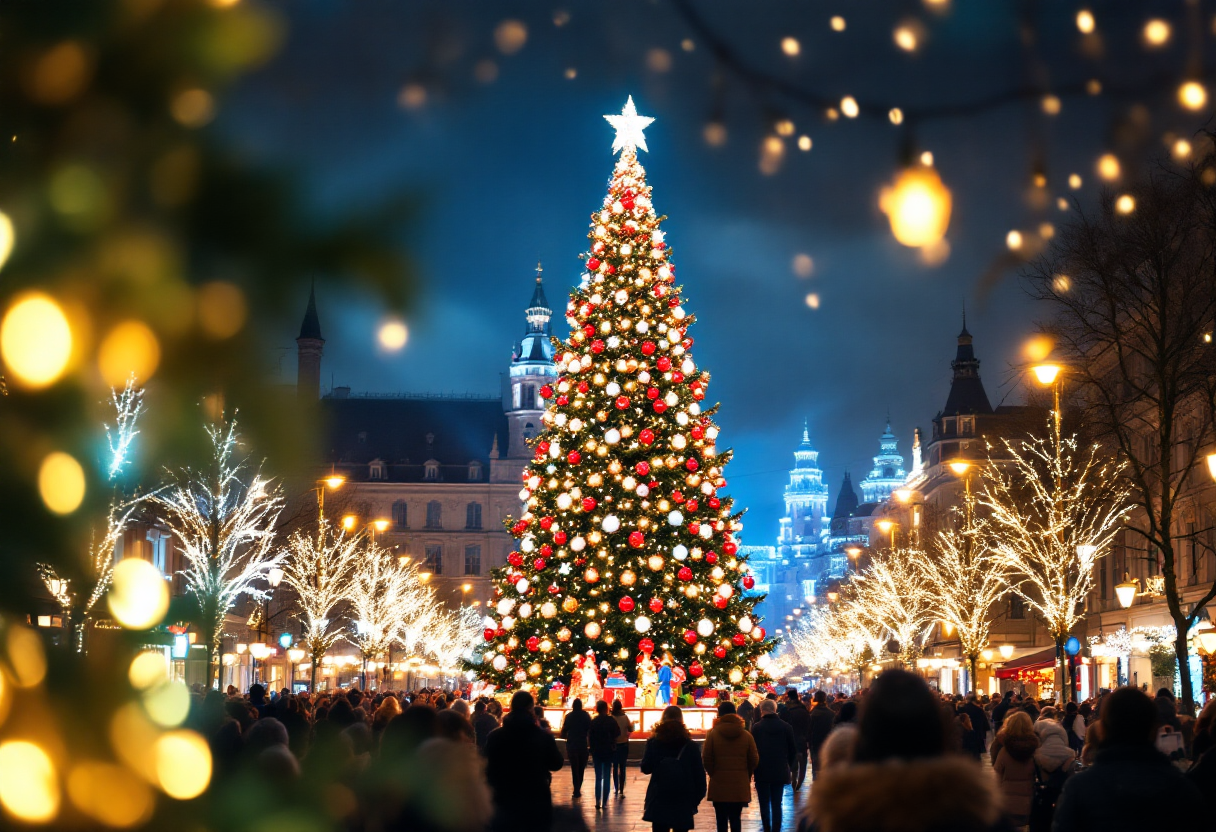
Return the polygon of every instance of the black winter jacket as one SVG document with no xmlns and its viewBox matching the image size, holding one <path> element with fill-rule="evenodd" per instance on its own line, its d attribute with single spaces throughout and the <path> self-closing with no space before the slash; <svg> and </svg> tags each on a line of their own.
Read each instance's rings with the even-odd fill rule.
<svg viewBox="0 0 1216 832">
<path fill-rule="evenodd" d="M 789 784 L 792 778 L 791 772 L 797 768 L 797 753 L 793 730 L 790 726 L 775 715 L 771 714 L 760 718 L 752 725 L 751 732 L 759 753 L 759 762 L 754 773 L 755 782 Z"/>
<path fill-rule="evenodd" d="M 779 716 L 784 721 L 793 729 L 798 755 L 807 755 L 809 748 L 809 738 L 811 730 L 810 714 L 806 707 L 800 702 L 795 703 L 791 702 L 787 706 L 785 712 Z"/>
<path fill-rule="evenodd" d="M 643 820 L 663 829 L 689 830 L 693 828 L 698 805 L 705 796 L 707 786 L 701 751 L 693 742 L 682 722 L 661 722 L 648 740 L 640 767 L 642 773 L 651 775 L 647 787 Z"/>
<path fill-rule="evenodd" d="M 497 832 L 530 832 L 537 829 L 548 829 L 551 822 L 552 810 L 550 786 L 552 772 L 561 768 L 563 760 L 553 737 L 538 726 L 532 714 L 512 712 L 505 716 L 501 727 L 491 732 L 486 740 L 485 753 L 487 758 L 486 778 L 493 793 L 495 816 L 492 828 Z"/>
</svg>

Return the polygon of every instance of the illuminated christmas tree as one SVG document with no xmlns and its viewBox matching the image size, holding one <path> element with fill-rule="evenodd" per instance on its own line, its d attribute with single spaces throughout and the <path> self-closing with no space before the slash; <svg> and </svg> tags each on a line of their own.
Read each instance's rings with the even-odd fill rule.
<svg viewBox="0 0 1216 832">
<path fill-rule="evenodd" d="M 694 318 L 683 307 L 681 292 L 636 149 L 647 149 L 642 131 L 653 119 L 638 116 L 631 98 L 620 116 L 605 116 L 617 131 L 612 151 L 620 153 L 602 209 L 593 215 L 583 281 L 566 306 L 571 336 L 556 344 L 559 379 L 539 392 L 548 402 L 543 431 L 533 442 L 535 457 L 524 473 L 524 515 L 507 523 L 519 546 L 496 575 L 496 601 L 490 605 L 478 673 L 501 687 L 540 686 L 568 677 L 586 651 L 630 669 L 640 653 L 667 654 L 686 671 L 692 686 L 743 683 L 773 646 L 752 612 L 760 599 L 743 592 L 755 585 L 733 536 L 743 527 L 722 490 L 729 452 L 718 452 L 714 408 L 702 406 L 709 377 L 693 360 L 688 330 Z"/>
</svg>

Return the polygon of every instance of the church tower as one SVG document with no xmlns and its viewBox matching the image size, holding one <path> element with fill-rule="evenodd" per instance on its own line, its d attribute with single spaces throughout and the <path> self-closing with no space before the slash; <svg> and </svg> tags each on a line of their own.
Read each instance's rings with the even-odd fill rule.
<svg viewBox="0 0 1216 832">
<path fill-rule="evenodd" d="M 320 395 L 320 382 L 321 362 L 325 340 L 322 336 L 317 311 L 314 285 L 310 290 L 310 294 L 306 310 L 298 336 L 296 340 L 298 361 L 297 376 L 297 393 L 300 398 L 307 401 L 316 401 Z"/>
<path fill-rule="evenodd" d="M 542 268 L 538 262 L 534 292 L 525 313 L 526 323 L 524 337 L 514 346 L 509 373 L 504 383 L 503 404 L 509 423 L 509 441 L 506 457 L 513 459 L 529 458 L 533 453 L 525 442 L 540 433 L 545 405 L 539 393 L 541 387 L 556 381 L 556 371 L 553 361 L 554 351 L 551 340 L 550 320 L 553 313 L 545 296 L 541 274 Z"/>
<path fill-rule="evenodd" d="M 805 422 L 802 440 L 794 453 L 796 466 L 790 471 L 790 480 L 784 491 L 786 514 L 780 523 L 779 545 L 799 545 L 816 547 L 824 540 L 828 530 L 827 503 L 828 499 L 828 489 L 822 478 L 822 471 L 817 464 L 818 451 L 814 449 L 809 439 L 809 430 Z"/>
<path fill-rule="evenodd" d="M 903 486 L 907 478 L 903 465 L 904 459 L 897 451 L 898 441 L 893 433 L 888 419 L 885 430 L 880 440 L 880 453 L 873 458 L 874 467 L 865 479 L 860 483 L 864 502 L 869 503 L 882 502 L 895 490 Z"/>
</svg>

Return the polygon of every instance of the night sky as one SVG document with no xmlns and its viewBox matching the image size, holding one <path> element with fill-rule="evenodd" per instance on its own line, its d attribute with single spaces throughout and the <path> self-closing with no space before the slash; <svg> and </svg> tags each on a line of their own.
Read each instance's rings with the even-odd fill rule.
<svg viewBox="0 0 1216 832">
<path fill-rule="evenodd" d="M 278 58 L 235 90 L 217 124 L 250 152 L 289 165 L 305 177 L 318 215 L 406 193 L 418 209 L 406 246 L 418 266 L 418 299 L 405 313 L 411 336 L 405 350 L 387 355 L 375 344 L 384 306 L 329 282 L 317 287 L 326 346 L 322 381 L 374 392 L 497 392 L 540 258 L 561 334 L 565 291 L 576 283 L 591 212 L 599 208 L 612 167 L 612 129 L 603 119 L 633 95 L 640 113 L 655 117 L 642 157 L 696 324 L 694 356 L 713 376 L 709 399 L 720 401 L 723 438 L 737 453 L 726 473 L 738 505 L 749 507 L 745 543 L 773 543 L 788 468 L 806 418 L 834 501 L 844 470 L 864 478 L 888 412 L 909 464 L 912 428 L 925 429 L 945 400 L 963 302 L 991 401 L 1019 402 L 1025 394 L 1017 367 L 1040 310 L 1024 295 L 1005 234 L 1068 220 L 1055 204 L 1060 195 L 1091 207 L 1101 191 L 1094 165 L 1100 153 L 1117 151 L 1128 170 L 1164 152 L 1167 132 L 1190 136 L 1207 117 L 1180 110 L 1172 94 L 1187 67 L 1196 72 L 1211 41 L 1212 10 L 1199 3 L 1092 3 L 1099 33 L 1083 39 L 1073 19 L 1081 4 L 956 0 L 942 13 L 916 2 L 696 2 L 696 7 L 744 61 L 833 101 L 851 94 L 874 116 L 831 122 L 822 111 L 744 85 L 727 70 L 720 75 L 710 51 L 668 0 L 564 3 L 296 0 L 279 5 L 288 23 L 288 42 Z M 1038 98 L 917 125 L 916 150 L 930 150 L 954 198 L 947 261 L 933 268 L 893 240 L 876 195 L 898 168 L 904 131 L 885 120 L 886 108 L 964 103 L 1028 85 L 1053 91 L 1097 77 L 1104 83 L 1102 96 L 1063 95 L 1060 115 L 1044 116 Z M 781 116 L 797 126 L 775 174 L 759 171 L 760 144 Z M 1145 49 L 1140 30 L 1150 16 L 1170 21 L 1174 37 L 1160 50 Z M 526 25 L 526 43 L 508 56 L 495 43 L 495 29 L 506 19 Z M 893 43 L 893 28 L 911 20 L 923 28 L 920 47 L 908 54 Z M 294 330 L 286 328 L 270 340 L 287 351 L 282 373 L 294 379 Z M 728 140 L 712 148 L 702 134 L 713 114 L 720 111 Z M 1027 196 L 1036 163 L 1048 176 L 1039 205 Z M 814 259 L 810 278 L 799 277 L 791 264 L 799 253 Z M 802 45 L 796 59 L 782 54 L 781 39 L 791 35 Z M 303 311 L 308 287 L 283 302 Z M 793 144 L 802 133 L 814 139 L 810 153 Z M 835 13 L 847 19 L 843 33 L 828 24 Z M 1085 185 L 1070 191 L 1066 177 L 1075 171 Z M 1028 20 L 1036 36 L 1028 49 L 1022 26 Z"/>
</svg>

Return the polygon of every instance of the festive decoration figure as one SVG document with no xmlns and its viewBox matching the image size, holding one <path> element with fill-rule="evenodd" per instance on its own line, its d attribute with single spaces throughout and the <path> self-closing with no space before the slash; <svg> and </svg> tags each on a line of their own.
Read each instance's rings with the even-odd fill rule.
<svg viewBox="0 0 1216 832">
<path fill-rule="evenodd" d="M 585 655 L 576 659 L 576 665 L 571 684 L 570 693 L 570 698 L 581 698 L 585 708 L 592 708 L 595 702 L 603 698 L 602 686 L 596 664 L 595 654 L 589 649 Z"/>
<path fill-rule="evenodd" d="M 674 662 L 697 668 L 699 684 L 726 683 L 733 673 L 753 673 L 757 658 L 773 649 L 762 628 L 752 626 L 752 611 L 760 598 L 741 591 L 747 567 L 734 536 L 743 528 L 725 489 L 724 469 L 731 453 L 719 450 L 713 407 L 702 406 L 710 376 L 693 360 L 690 315 L 636 150 L 645 147 L 641 131 L 651 120 L 637 115 L 631 100 L 622 114 L 609 119 L 618 130 L 614 149 L 621 152 L 602 206 L 593 216 L 583 279 L 565 308 L 571 335 L 557 344 L 558 381 L 538 391 L 548 404 L 532 462 L 523 475 L 524 514 L 507 522 L 520 548 L 495 575 L 494 621 L 481 654 L 468 667 L 501 687 L 512 687 L 520 671 L 542 683 L 561 677 L 576 656 L 594 645 L 629 645 L 643 635 L 672 646 Z M 558 608 L 552 617 L 521 614 L 544 599 Z M 554 649 L 537 655 L 526 648 L 531 638 L 550 639 Z"/>
<path fill-rule="evenodd" d="M 642 707 L 655 707 L 658 690 L 658 672 L 652 657 L 648 654 L 644 654 L 638 668 L 638 691 L 642 698 Z"/>
<path fill-rule="evenodd" d="M 672 703 L 672 667 L 669 657 L 664 657 L 658 671 L 657 678 L 658 691 L 656 699 L 656 706 L 661 707 L 665 707 Z"/>
</svg>

